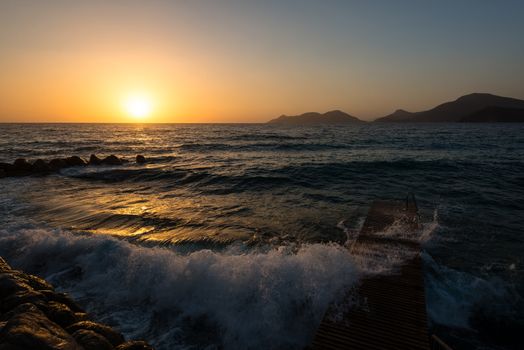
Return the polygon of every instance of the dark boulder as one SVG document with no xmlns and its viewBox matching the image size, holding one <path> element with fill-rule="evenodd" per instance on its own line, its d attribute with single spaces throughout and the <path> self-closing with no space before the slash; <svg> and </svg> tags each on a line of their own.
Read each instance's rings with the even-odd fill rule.
<svg viewBox="0 0 524 350">
<path fill-rule="evenodd" d="M 12 269 L 5 260 L 0 257 L 0 350 L 25 350 L 29 349 L 50 350 L 111 350 L 123 344 L 119 349 L 128 350 L 151 350 L 152 348 L 144 342 L 125 342 L 123 335 L 110 327 L 87 320 L 87 315 L 67 294 L 55 292 L 52 286 L 44 280 L 36 276 L 26 274 L 20 271 Z"/>
<path fill-rule="evenodd" d="M 34 172 L 35 172 L 43 173 L 51 171 L 51 167 L 43 160 L 41 159 L 39 159 L 35 161 L 32 166 Z"/>
<path fill-rule="evenodd" d="M 75 322 L 78 322 L 85 321 L 89 320 L 89 315 L 85 312 L 74 312 L 75 316 Z"/>
<path fill-rule="evenodd" d="M 81 158 L 77 156 L 72 156 L 67 158 L 65 160 L 67 166 L 84 166 L 88 164 Z"/>
<path fill-rule="evenodd" d="M 116 349 L 117 350 L 155 350 L 149 344 L 143 341 L 128 341 L 124 343 L 119 345 Z"/>
<path fill-rule="evenodd" d="M 42 311 L 39 309 L 34 305 L 30 303 L 26 303 L 18 306 L 14 309 L 0 315 L 0 321 L 5 322 L 6 322 L 15 316 L 21 313 L 30 312 L 33 310 L 33 307 L 37 309 L 40 313 Z"/>
<path fill-rule="evenodd" d="M 51 169 L 56 171 L 66 167 L 68 166 L 65 160 L 63 159 L 52 159 L 48 164 Z"/>
<path fill-rule="evenodd" d="M 108 340 L 101 335 L 96 332 L 90 330 L 80 329 L 75 331 L 72 335 L 76 342 L 82 346 L 84 350 L 114 350 L 113 346 L 108 342 Z"/>
<path fill-rule="evenodd" d="M 125 341 L 124 337 L 119 333 L 114 330 L 110 327 L 90 321 L 82 321 L 74 324 L 65 329 L 70 333 L 74 333 L 78 330 L 88 330 L 93 331 L 101 335 L 109 341 L 113 346 L 117 346 Z"/>
<path fill-rule="evenodd" d="M 26 159 L 20 158 L 18 160 L 17 158 L 13 164 L 13 170 L 19 172 L 29 172 L 32 170 L 32 166 Z"/>
<path fill-rule="evenodd" d="M 22 279 L 15 276 L 9 273 L 0 273 L 0 300 L 9 296 L 15 293 L 24 291 L 28 291 L 32 290 L 30 286 Z"/>
<path fill-rule="evenodd" d="M 85 311 L 71 298 L 66 294 L 65 293 L 61 293 L 55 292 L 51 290 L 43 290 L 41 291 L 40 291 L 48 301 L 53 301 L 67 305 L 70 309 L 76 313 L 85 313 Z"/>
<path fill-rule="evenodd" d="M 42 294 L 33 290 L 22 290 L 24 291 L 19 291 L 8 296 L 2 299 L 0 305 L 0 312 L 4 313 L 12 310 L 21 305 L 26 303 L 30 303 L 35 305 L 40 306 L 44 305 L 44 298 Z"/>
<path fill-rule="evenodd" d="M 56 324 L 46 318 L 42 311 L 32 304 L 22 304 L 4 316 L 7 317 L 7 321 L 0 332 L 0 349 L 28 349 L 51 350 L 82 350 L 73 337 Z"/>
<path fill-rule="evenodd" d="M 4 259 L 0 257 L 0 273 L 11 272 L 13 271 L 9 264 Z"/>
<path fill-rule="evenodd" d="M 8 171 L 14 175 L 26 175 L 30 174 L 33 169 L 33 166 L 26 160 L 22 158 L 18 158 L 13 164 L 13 166 Z"/>
<path fill-rule="evenodd" d="M 42 309 L 46 315 L 49 319 L 62 327 L 66 327 L 79 321 L 78 317 L 67 305 L 57 302 L 51 301 L 46 303 L 45 303 Z"/>
<path fill-rule="evenodd" d="M 114 155 L 110 155 L 102 160 L 101 164 L 108 165 L 120 165 L 123 163 L 121 159 Z"/>
<path fill-rule="evenodd" d="M 90 157 L 88 164 L 91 165 L 100 165 L 102 161 L 102 160 L 95 155 L 96 154 L 91 154 Z"/>
<path fill-rule="evenodd" d="M 141 164 L 145 163 L 146 162 L 146 158 L 142 155 L 137 155 L 136 158 L 136 163 Z"/>
<path fill-rule="evenodd" d="M 43 279 L 37 276 L 28 274 L 15 270 L 14 269 L 11 273 L 18 278 L 34 289 L 38 291 L 48 290 L 52 291 L 54 289 L 53 286 Z"/>
</svg>

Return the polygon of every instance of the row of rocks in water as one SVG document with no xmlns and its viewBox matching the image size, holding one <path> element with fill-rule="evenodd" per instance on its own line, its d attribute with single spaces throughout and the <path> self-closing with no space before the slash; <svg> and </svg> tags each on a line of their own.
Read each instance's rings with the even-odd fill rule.
<svg viewBox="0 0 524 350">
<path fill-rule="evenodd" d="M 16 159 L 13 164 L 7 163 L 0 163 L 0 177 L 19 176 L 24 176 L 34 174 L 47 174 L 56 172 L 63 168 L 72 167 L 94 165 L 121 165 L 130 161 L 113 155 L 111 155 L 102 159 L 93 154 L 92 154 L 88 161 L 78 156 L 73 156 L 65 158 L 59 158 L 48 161 L 38 159 L 31 163 L 22 158 Z M 141 164 L 146 163 L 146 158 L 142 155 L 136 155 L 136 163 Z"/>
<path fill-rule="evenodd" d="M 0 350 L 25 350 L 29 349 L 50 350 L 154 350 L 151 346 L 143 341 L 126 341 L 122 335 L 111 327 L 91 321 L 85 311 L 72 300 L 67 294 L 56 292 L 48 282 L 36 276 L 12 269 L 4 259 L 0 258 Z"/>
</svg>

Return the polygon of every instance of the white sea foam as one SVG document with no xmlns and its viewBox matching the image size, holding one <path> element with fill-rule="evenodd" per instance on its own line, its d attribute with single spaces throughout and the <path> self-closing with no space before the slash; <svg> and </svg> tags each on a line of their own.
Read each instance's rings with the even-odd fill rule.
<svg viewBox="0 0 524 350">
<path fill-rule="evenodd" d="M 336 245 L 312 244 L 293 250 L 283 247 L 262 252 L 242 253 L 234 249 L 222 252 L 202 250 L 187 254 L 181 254 L 167 248 L 145 248 L 105 236 L 83 236 L 48 229 L 2 229 L 0 233 L 0 254 L 7 257 L 14 266 L 39 273 L 55 284 L 69 291 L 102 320 L 117 325 L 127 336 L 147 338 L 160 349 L 189 346 L 205 347 L 217 343 L 227 348 L 301 348 L 309 342 L 327 306 L 344 288 L 358 281 L 357 267 L 345 248 Z"/>
<path fill-rule="evenodd" d="M 413 258 L 419 254 L 419 249 L 409 249 L 405 246 L 401 244 L 400 245 L 390 242 L 390 243 L 363 245 L 358 247 L 358 253 L 354 258 L 361 271 L 367 274 L 385 274 L 390 273 L 399 267 L 406 261 Z M 414 230 L 406 230 L 406 223 L 399 220 L 388 227 L 384 231 L 374 233 L 374 235 L 380 236 L 385 238 L 398 239 L 415 243 L 419 243 L 423 246 L 432 240 L 433 235 L 439 227 L 438 216 L 437 210 L 435 210 L 431 221 L 420 224 L 420 229 Z M 348 240 L 345 245 L 350 246 L 355 240 L 348 237 Z"/>
<path fill-rule="evenodd" d="M 357 284 L 360 273 L 386 273 L 409 257 L 404 251 L 389 250 L 381 253 L 370 252 L 369 256 L 352 257 L 344 246 L 325 244 L 310 244 L 299 247 L 289 246 L 251 250 L 241 246 L 232 246 L 222 251 L 200 250 L 189 253 L 176 248 L 144 247 L 106 236 L 81 235 L 59 230 L 35 228 L 13 224 L 0 231 L 0 255 L 7 257 L 10 263 L 17 267 L 40 274 L 62 289 L 69 292 L 100 320 L 118 327 L 127 337 L 147 339 L 159 349 L 186 348 L 268 348 L 275 349 L 302 348 L 309 343 L 328 305 L 350 287 Z M 459 306 L 452 308 L 441 306 L 451 300 L 439 290 L 447 290 L 429 279 L 430 316 L 438 322 L 463 325 L 467 323 L 467 313 Z M 435 216 L 433 222 L 424 225 L 416 239 L 426 241 L 439 225 Z M 401 233 L 397 226 L 383 233 L 395 236 Z M 424 260 L 430 265 L 434 263 L 428 255 Z"/>
</svg>

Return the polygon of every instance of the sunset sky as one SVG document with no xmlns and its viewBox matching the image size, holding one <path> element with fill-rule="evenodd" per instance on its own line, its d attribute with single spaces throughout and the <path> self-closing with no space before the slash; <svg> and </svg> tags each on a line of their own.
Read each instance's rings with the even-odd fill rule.
<svg viewBox="0 0 524 350">
<path fill-rule="evenodd" d="M 188 1 L 87 1 L 1 0 L 0 8 L 0 122 L 261 122 L 282 114 L 341 109 L 360 118 L 370 120 L 401 108 L 414 111 L 424 109 L 471 92 L 486 92 L 524 99 L 524 1 L 455 0 L 451 1 L 292 1 L 288 0 L 272 1 Z"/>
</svg>

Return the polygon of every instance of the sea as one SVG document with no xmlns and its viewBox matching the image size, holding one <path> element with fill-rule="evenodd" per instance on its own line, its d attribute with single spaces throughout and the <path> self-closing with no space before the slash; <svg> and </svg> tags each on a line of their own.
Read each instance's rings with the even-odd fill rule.
<svg viewBox="0 0 524 350">
<path fill-rule="evenodd" d="M 384 256 L 377 262 L 363 261 L 351 255 L 346 245 L 357 235 L 372 202 L 377 199 L 402 199 L 412 192 L 417 199 L 422 227 L 420 234 L 430 334 L 436 334 L 454 349 L 522 349 L 524 325 L 524 124 L 411 124 L 359 123 L 350 125 L 286 126 L 259 124 L 0 124 L 0 162 L 12 162 L 19 157 L 32 161 L 77 155 L 87 159 L 91 153 L 103 157 L 113 154 L 131 161 L 121 166 L 94 166 L 67 168 L 50 175 L 0 178 L 0 254 L 13 266 L 45 278 L 62 291 L 70 293 L 96 320 L 112 325 L 132 339 L 145 339 L 158 349 L 302 349 L 310 343 L 328 306 L 367 275 L 393 273 L 402 256 Z M 141 165 L 133 161 L 139 153 L 149 161 Z"/>
</svg>

